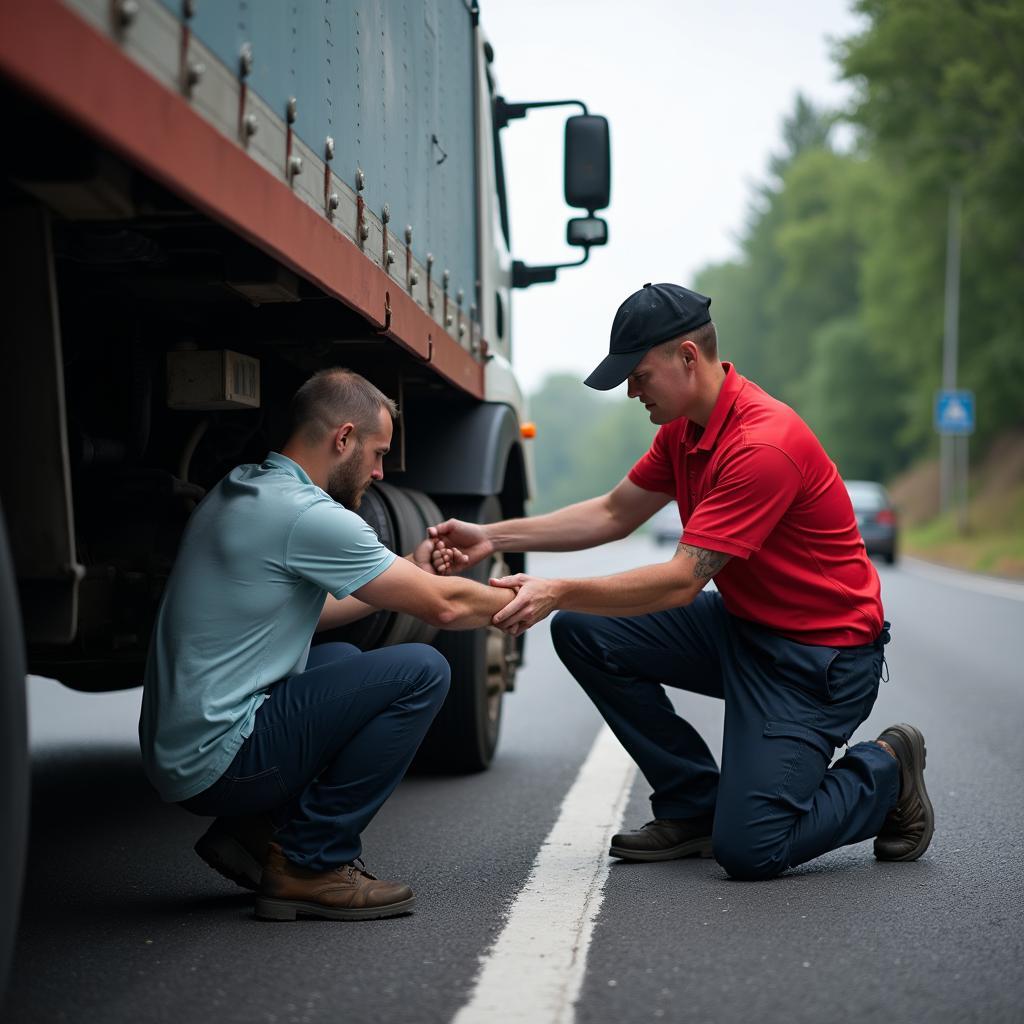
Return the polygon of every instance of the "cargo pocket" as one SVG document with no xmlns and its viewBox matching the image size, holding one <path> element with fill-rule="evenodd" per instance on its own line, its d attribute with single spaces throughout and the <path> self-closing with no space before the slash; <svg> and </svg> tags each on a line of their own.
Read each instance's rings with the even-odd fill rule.
<svg viewBox="0 0 1024 1024">
<path fill-rule="evenodd" d="M 835 748 L 812 728 L 796 723 L 781 721 L 766 721 L 763 730 L 763 736 L 778 745 L 778 752 L 774 760 L 779 766 L 777 772 L 778 784 L 775 796 L 795 808 L 806 810 L 812 797 L 820 785 Z"/>
</svg>

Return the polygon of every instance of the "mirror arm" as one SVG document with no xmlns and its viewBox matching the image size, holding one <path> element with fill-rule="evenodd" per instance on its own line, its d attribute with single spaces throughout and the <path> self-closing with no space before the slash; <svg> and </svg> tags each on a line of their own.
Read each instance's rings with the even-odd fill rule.
<svg viewBox="0 0 1024 1024">
<path fill-rule="evenodd" d="M 550 283 L 555 281 L 559 269 L 579 266 L 589 261 L 590 247 L 586 246 L 581 259 L 576 261 L 551 265 L 530 266 L 519 260 L 513 261 L 512 288 L 525 288 L 538 283 Z"/>
<path fill-rule="evenodd" d="M 589 114 L 588 109 L 583 101 L 576 100 L 541 101 L 518 103 L 509 103 L 501 96 L 496 96 L 494 102 L 494 109 L 493 116 L 495 126 L 500 129 L 507 126 L 511 120 L 524 118 L 531 109 L 570 105 L 580 107 L 584 115 Z"/>
</svg>

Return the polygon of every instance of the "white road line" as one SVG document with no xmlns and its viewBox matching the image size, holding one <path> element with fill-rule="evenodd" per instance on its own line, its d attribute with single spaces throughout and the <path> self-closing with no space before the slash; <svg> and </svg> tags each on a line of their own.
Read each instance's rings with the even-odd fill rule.
<svg viewBox="0 0 1024 1024">
<path fill-rule="evenodd" d="M 504 928 L 490 951 L 482 959 L 482 969 L 470 1000 L 455 1017 L 453 1024 L 510 1024 L 517 1021 L 532 1024 L 572 1024 L 594 925 L 603 897 L 609 866 L 607 851 L 611 835 L 618 831 L 636 767 L 607 727 L 602 727 L 575 781 L 564 800 L 558 818 L 537 856 L 527 881 L 513 903 Z"/>
<path fill-rule="evenodd" d="M 903 560 L 912 575 L 972 591 L 1024 602 L 1024 584 L 971 573 L 939 566 L 914 558 L 907 557 Z"/>
</svg>

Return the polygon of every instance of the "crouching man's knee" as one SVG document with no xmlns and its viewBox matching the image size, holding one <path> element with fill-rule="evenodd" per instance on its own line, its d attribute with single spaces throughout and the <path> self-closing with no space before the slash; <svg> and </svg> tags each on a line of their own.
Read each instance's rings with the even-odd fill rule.
<svg viewBox="0 0 1024 1024">
<path fill-rule="evenodd" d="M 411 659 L 415 662 L 419 670 L 420 681 L 418 689 L 438 707 L 442 704 L 449 690 L 451 677 L 451 668 L 445 657 L 435 648 L 427 644 L 412 643 L 403 645 Z"/>
<path fill-rule="evenodd" d="M 782 873 L 788 867 L 783 849 L 770 849 L 758 843 L 753 833 L 741 833 L 731 836 L 713 835 L 713 853 L 716 860 L 732 879 L 744 881 L 757 881 L 771 879 Z"/>
</svg>

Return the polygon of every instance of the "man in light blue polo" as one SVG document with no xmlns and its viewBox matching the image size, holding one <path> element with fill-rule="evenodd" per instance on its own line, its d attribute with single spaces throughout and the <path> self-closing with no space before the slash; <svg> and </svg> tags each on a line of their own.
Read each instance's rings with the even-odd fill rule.
<svg viewBox="0 0 1024 1024">
<path fill-rule="evenodd" d="M 217 819 L 195 848 L 212 867 L 243 885 L 258 889 L 257 916 L 292 920 L 299 914 L 346 920 L 405 914 L 415 901 L 409 885 L 376 879 L 355 863 L 361 852 L 360 834 L 403 776 L 449 687 L 449 665 L 433 647 L 408 643 L 363 653 L 350 644 L 324 644 L 310 650 L 313 632 L 349 623 L 379 608 L 405 612 L 449 629 L 485 626 L 513 595 L 436 571 L 461 558 L 458 552 L 434 554 L 430 539 L 404 559 L 394 556 L 355 512 L 367 487 L 383 477 L 382 460 L 390 445 L 396 405 L 369 382 L 348 370 L 327 370 L 314 375 L 294 396 L 291 437 L 280 453 L 271 452 L 261 464 L 237 467 L 208 494 L 190 520 L 157 617 L 146 672 L 139 736 L 147 774 L 164 799 Z"/>
</svg>

